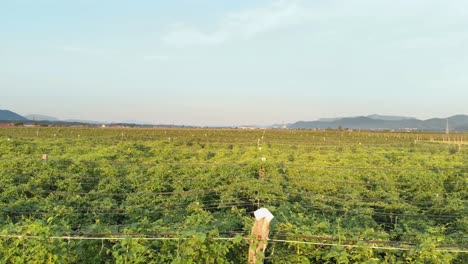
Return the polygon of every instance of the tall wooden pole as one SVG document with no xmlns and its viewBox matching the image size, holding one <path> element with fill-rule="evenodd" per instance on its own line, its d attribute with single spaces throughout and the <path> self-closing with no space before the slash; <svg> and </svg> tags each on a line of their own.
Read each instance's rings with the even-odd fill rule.
<svg viewBox="0 0 468 264">
<path fill-rule="evenodd" d="M 248 264 L 252 264 L 263 263 L 264 258 L 265 258 L 264 254 L 266 249 L 267 243 L 270 227 L 270 223 L 274 216 L 265 208 L 260 208 L 254 212 L 255 218 L 255 222 L 252 228 L 251 234 L 252 238 L 250 241 L 248 261 Z"/>
</svg>

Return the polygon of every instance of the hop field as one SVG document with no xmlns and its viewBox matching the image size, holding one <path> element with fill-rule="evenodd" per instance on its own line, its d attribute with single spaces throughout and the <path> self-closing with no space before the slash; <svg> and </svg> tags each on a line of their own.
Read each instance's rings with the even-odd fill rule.
<svg viewBox="0 0 468 264">
<path fill-rule="evenodd" d="M 268 208 L 275 217 L 272 221 L 265 262 L 272 263 L 468 263 L 467 227 L 468 167 L 468 146 L 462 142 L 468 135 L 451 135 L 452 139 L 459 139 L 460 143 L 440 144 L 447 141 L 446 135 L 433 133 L 398 133 L 343 131 L 196 129 L 84 128 L 45 127 L 37 128 L 0 128 L 0 263 L 246 263 L 250 232 L 253 222 L 253 211 L 261 207 Z"/>
</svg>

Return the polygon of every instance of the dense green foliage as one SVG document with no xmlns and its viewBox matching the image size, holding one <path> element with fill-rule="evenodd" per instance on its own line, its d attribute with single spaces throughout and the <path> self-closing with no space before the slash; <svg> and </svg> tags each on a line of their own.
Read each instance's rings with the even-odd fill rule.
<svg viewBox="0 0 468 264">
<path fill-rule="evenodd" d="M 81 128 L 0 128 L 0 263 L 242 263 L 247 261 L 248 239 L 253 220 L 253 211 L 264 206 L 274 214 L 266 256 L 270 263 L 468 263 L 467 249 L 468 145 L 448 145 L 432 142 L 444 136 L 440 134 L 392 133 L 333 131 L 267 130 L 136 129 Z M 258 179 L 261 167 L 265 170 L 265 179 Z M 48 154 L 48 162 L 42 161 L 42 154 Z M 310 244 L 293 242 L 304 241 Z"/>
</svg>

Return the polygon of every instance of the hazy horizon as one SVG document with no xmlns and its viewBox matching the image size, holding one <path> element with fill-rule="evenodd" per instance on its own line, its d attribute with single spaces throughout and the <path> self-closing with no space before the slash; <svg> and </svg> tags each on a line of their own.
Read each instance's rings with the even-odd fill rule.
<svg viewBox="0 0 468 264">
<path fill-rule="evenodd" d="M 320 121 L 320 119 L 350 118 L 359 117 L 368 117 L 374 115 L 384 116 L 389 117 L 389 116 L 394 117 L 404 117 L 415 118 L 421 120 L 425 120 L 435 118 L 446 118 L 457 115 L 467 115 L 463 113 L 454 114 L 449 116 L 430 116 L 423 118 L 407 115 L 379 114 L 381 113 L 370 113 L 351 115 L 343 114 L 345 115 L 325 116 L 315 118 L 303 119 L 299 119 L 286 122 L 286 121 L 277 122 L 269 123 L 248 123 L 230 124 L 226 122 L 222 124 L 211 124 L 189 123 L 179 123 L 174 120 L 173 121 L 161 122 L 145 121 L 137 118 L 131 119 L 116 119 L 112 120 L 91 118 L 80 118 L 60 117 L 52 115 L 48 115 L 37 113 L 20 113 L 16 112 L 16 113 L 29 118 L 34 118 L 30 116 L 37 115 L 39 119 L 41 115 L 42 116 L 46 116 L 56 118 L 60 121 L 87 121 L 107 123 L 133 123 L 137 124 L 160 125 L 183 125 L 190 126 L 213 127 L 221 126 L 222 127 L 249 126 L 264 126 L 279 125 L 290 124 L 303 121 Z M 14 110 L 10 109 L 4 109 L 0 108 L 0 110 L 9 110 L 15 112 Z"/>
<path fill-rule="evenodd" d="M 345 116 L 357 116 L 373 114 L 407 116 L 423 119 L 468 113 L 468 73 L 468 2 L 459 0 L 451 1 L 429 0 L 401 1 L 343 0 L 321 1 L 282 0 L 226 1 L 193 0 L 162 2 L 157 1 L 19 0 L 0 4 L 0 57 L 0 109 L 8 109 L 23 115 L 32 114 L 48 115 L 62 119 L 77 119 L 103 121 L 135 120 L 158 124 L 214 126 L 219 125 L 267 125 Z"/>
</svg>

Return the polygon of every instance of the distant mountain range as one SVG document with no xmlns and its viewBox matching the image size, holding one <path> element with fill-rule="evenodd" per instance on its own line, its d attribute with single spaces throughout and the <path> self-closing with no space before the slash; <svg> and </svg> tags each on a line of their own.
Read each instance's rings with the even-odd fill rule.
<svg viewBox="0 0 468 264">
<path fill-rule="evenodd" d="M 340 128 L 345 129 L 385 130 L 409 130 L 432 131 L 444 131 L 448 122 L 450 131 L 468 131 L 468 115 L 457 115 L 446 118 L 434 118 L 422 120 L 411 117 L 399 116 L 389 116 L 373 114 L 374 115 L 352 117 L 322 118 L 315 121 L 301 121 L 285 125 L 274 125 L 268 127 L 299 129 L 336 129 Z M 24 123 L 37 121 L 40 122 L 46 122 L 58 124 L 106 124 L 121 125 L 154 126 L 151 124 L 135 120 L 122 122 L 104 122 L 85 120 L 72 120 L 74 119 L 62 120 L 49 116 L 36 114 L 23 116 L 8 110 L 0 110 L 0 121 L 7 122 L 19 121 Z M 265 128 L 265 126 L 248 126 L 254 128 Z M 173 126 L 171 125 L 156 125 L 159 126 Z"/>
<path fill-rule="evenodd" d="M 11 111 L 7 110 L 0 110 L 0 120 L 7 121 L 27 121 L 28 119 Z"/>
<path fill-rule="evenodd" d="M 388 116 L 382 115 L 375 114 L 366 116 L 366 117 L 373 119 L 391 121 L 396 121 L 405 120 L 416 119 L 412 117 L 396 116 Z M 331 122 L 339 120 L 346 118 L 356 118 L 361 116 L 355 116 L 353 117 L 346 117 L 328 118 L 321 118 L 316 121 Z"/>
<path fill-rule="evenodd" d="M 59 121 L 59 119 L 57 118 L 45 115 L 29 114 L 31 115 L 25 115 L 24 117 L 30 120 L 37 121 Z"/>
<path fill-rule="evenodd" d="M 8 110 L 0 110 L 0 123 L 5 122 L 15 122 L 30 123 L 37 122 L 54 124 L 67 125 L 78 125 L 82 124 L 101 125 L 129 126 L 154 127 L 154 126 L 163 127 L 193 127 L 191 126 L 177 125 L 157 124 L 159 125 L 150 124 L 149 122 L 134 120 L 128 120 L 120 122 L 107 122 L 90 120 L 74 119 L 68 119 L 62 120 L 52 116 L 37 114 L 31 114 L 23 116 Z"/>
<path fill-rule="evenodd" d="M 417 119 L 413 117 L 397 116 L 388 116 L 384 115 L 372 114 L 373 115 L 369 115 L 366 117 L 373 119 L 379 120 L 394 121 L 409 120 L 413 120 Z"/>
<path fill-rule="evenodd" d="M 110 124 L 115 122 L 106 122 L 89 120 L 75 119 L 69 119 L 61 120 L 57 118 L 51 116 L 35 114 L 31 114 L 29 115 L 25 115 L 26 118 L 33 121 L 42 121 L 63 122 L 77 123 L 96 124 Z M 124 120 L 126 121 L 118 122 L 120 124 L 127 124 L 146 125 L 152 125 L 147 122 L 135 120 Z"/>
<path fill-rule="evenodd" d="M 446 129 L 447 121 L 448 120 L 450 131 L 468 131 L 468 115 L 457 115 L 446 118 L 433 118 L 425 120 L 421 120 L 409 117 L 387 116 L 372 115 L 370 116 L 350 117 L 346 117 L 335 119 L 320 119 L 316 121 L 301 121 L 288 125 L 288 128 L 305 129 L 328 129 L 326 128 L 334 129 L 341 128 L 358 129 L 381 130 L 410 130 L 433 131 L 443 131 Z"/>
</svg>

